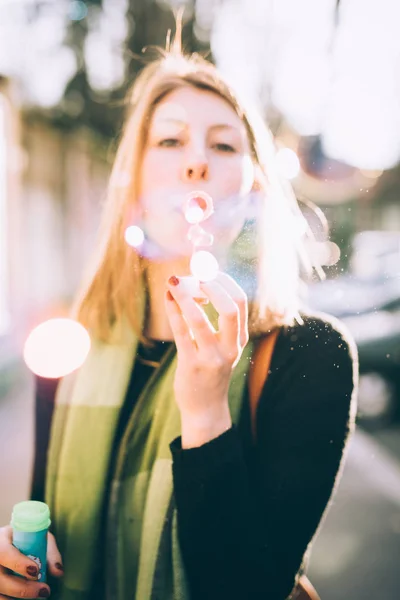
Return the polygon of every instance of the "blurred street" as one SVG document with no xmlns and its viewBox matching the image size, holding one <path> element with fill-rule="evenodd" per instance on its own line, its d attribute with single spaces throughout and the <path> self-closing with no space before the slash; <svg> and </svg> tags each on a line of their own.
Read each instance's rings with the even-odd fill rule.
<svg viewBox="0 0 400 600">
<path fill-rule="evenodd" d="M 352 441 L 340 486 L 320 533 L 314 545 L 309 574 L 310 578 L 321 596 L 322 600 L 394 600 L 398 598 L 398 571 L 400 546 L 400 436 L 397 430 L 397 458 L 374 437 L 358 428 Z"/>
<path fill-rule="evenodd" d="M 309 572 L 309 577 L 324 600 L 398 600 L 398 569 L 400 550 L 400 430 L 395 428 L 373 436 L 358 428 L 351 443 L 345 468 L 339 489 L 333 501 L 325 522 L 315 542 Z M 0 400 L 0 421 L 2 425 L 2 438 L 0 458 L 0 478 L 3 483 L 0 504 L 0 524 L 8 523 L 13 504 L 29 496 L 29 480 L 32 457 L 33 423 L 33 393 L 31 376 L 26 373 L 12 391 Z"/>
<path fill-rule="evenodd" d="M 113 280 L 106 297 L 118 307 L 132 301 L 119 291 L 131 289 L 134 270 L 118 269 L 134 257 L 168 261 L 180 256 L 181 234 L 175 236 L 174 217 L 187 219 L 185 248 L 214 245 L 226 265 L 226 270 L 251 298 L 270 312 L 295 302 L 307 310 L 325 313 L 341 321 L 354 339 L 359 357 L 358 423 L 339 486 L 315 540 L 307 574 L 323 600 L 398 600 L 400 543 L 400 75 L 400 0 L 279 2 L 238 0 L 234 2 L 209 0 L 0 0 L 0 526 L 9 522 L 13 504 L 29 497 L 34 445 L 33 372 L 47 371 L 53 358 L 64 368 L 68 336 L 59 333 L 44 341 L 29 335 L 68 315 L 90 270 L 90 258 L 98 260 L 99 291 L 103 283 L 103 270 Z M 244 143 L 237 144 L 219 120 L 207 123 L 202 115 L 218 115 L 199 104 L 193 114 L 163 90 L 147 107 L 151 94 L 131 91 L 146 65 L 163 54 L 176 54 L 179 46 L 187 56 L 197 57 L 189 71 L 191 82 L 199 56 L 214 64 L 227 84 L 233 117 L 246 118 L 252 161 Z M 164 100 L 188 117 L 153 137 L 153 116 Z M 164 159 L 153 165 L 151 178 L 142 175 L 147 150 Z M 90 315 L 108 315 L 97 307 L 97 283 L 87 305 Z M 254 166 L 254 183 L 245 181 L 253 169 L 236 168 L 231 178 L 222 160 L 232 164 Z M 111 211 L 103 223 L 104 247 L 97 243 L 102 208 L 108 203 Z M 228 222 L 239 237 L 225 245 Z M 199 171 L 203 180 L 190 184 L 185 174 Z M 148 179 L 156 187 L 151 191 L 138 184 Z M 210 212 L 197 201 L 204 192 Z M 133 134 L 120 147 L 123 130 Z M 71 359 L 78 359 L 77 346 L 72 345 Z M 242 186 L 232 185 L 241 172 Z"/>
</svg>

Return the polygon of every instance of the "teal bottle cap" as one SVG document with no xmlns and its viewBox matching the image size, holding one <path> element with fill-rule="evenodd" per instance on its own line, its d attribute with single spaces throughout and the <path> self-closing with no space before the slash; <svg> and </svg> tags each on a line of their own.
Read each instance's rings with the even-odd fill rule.
<svg viewBox="0 0 400 600">
<path fill-rule="evenodd" d="M 49 507 L 45 503 L 37 501 L 24 501 L 14 505 L 11 520 L 11 526 L 16 530 L 28 532 L 34 532 L 41 531 L 48 528 L 51 522 L 50 517 L 50 512 Z"/>
</svg>

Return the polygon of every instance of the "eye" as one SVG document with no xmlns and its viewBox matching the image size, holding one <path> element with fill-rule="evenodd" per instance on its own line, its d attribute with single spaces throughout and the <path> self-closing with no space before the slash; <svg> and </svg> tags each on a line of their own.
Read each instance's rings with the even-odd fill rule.
<svg viewBox="0 0 400 600">
<path fill-rule="evenodd" d="M 224 143 L 218 143 L 213 146 L 219 151 L 233 153 L 237 152 L 236 151 L 236 149 L 232 146 L 228 144 Z"/>
<path fill-rule="evenodd" d="M 161 140 L 158 144 L 158 146 L 163 147 L 177 147 L 179 144 L 180 146 L 180 141 L 178 139 L 174 138 L 166 138 L 168 139 Z"/>
</svg>

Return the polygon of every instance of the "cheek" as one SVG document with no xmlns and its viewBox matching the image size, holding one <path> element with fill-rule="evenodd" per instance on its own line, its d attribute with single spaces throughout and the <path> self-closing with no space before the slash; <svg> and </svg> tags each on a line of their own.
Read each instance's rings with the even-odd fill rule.
<svg viewBox="0 0 400 600">
<path fill-rule="evenodd" d="M 177 156 L 172 152 L 166 152 L 161 155 L 156 152 L 152 153 L 148 153 L 142 164 L 141 177 L 141 188 L 143 195 L 155 189 L 161 188 L 172 181 L 176 181 L 179 168 L 179 161 Z"/>
<path fill-rule="evenodd" d="M 255 175 L 255 167 L 253 162 L 250 156 L 247 155 L 242 158 L 242 178 L 241 193 L 244 195 L 248 194 L 252 189 L 254 183 Z"/>
<path fill-rule="evenodd" d="M 226 195 L 234 195 L 238 194 L 243 195 L 248 194 L 252 188 L 254 180 L 254 166 L 250 157 L 248 156 L 239 156 L 228 161 L 225 158 L 217 167 L 217 172 L 220 173 L 223 187 Z"/>
</svg>

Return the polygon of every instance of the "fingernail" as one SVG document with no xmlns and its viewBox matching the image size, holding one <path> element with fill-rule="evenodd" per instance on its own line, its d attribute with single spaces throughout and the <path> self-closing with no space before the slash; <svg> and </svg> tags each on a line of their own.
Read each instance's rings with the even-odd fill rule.
<svg viewBox="0 0 400 600">
<path fill-rule="evenodd" d="M 179 284 L 179 279 L 175 276 L 171 276 L 168 281 L 170 285 L 171 285 L 175 286 Z"/>
<path fill-rule="evenodd" d="M 63 571 L 64 571 L 64 569 L 63 565 L 59 562 L 58 562 L 54 564 L 56 565 L 55 566 L 58 570 Z"/>
<path fill-rule="evenodd" d="M 50 593 L 48 589 L 46 588 L 41 588 L 39 592 L 39 593 L 38 597 L 43 598 L 48 598 L 50 595 Z"/>
<path fill-rule="evenodd" d="M 209 301 L 208 299 L 200 298 L 194 298 L 194 301 L 198 303 L 198 304 L 205 305 L 209 303 Z"/>
<path fill-rule="evenodd" d="M 167 298 L 167 299 L 171 301 L 174 300 L 174 299 L 170 291 L 168 290 L 166 294 Z"/>
<path fill-rule="evenodd" d="M 34 577 L 36 577 L 38 574 L 38 568 L 35 566 L 31 565 L 26 568 L 27 573 L 31 576 Z"/>
</svg>

